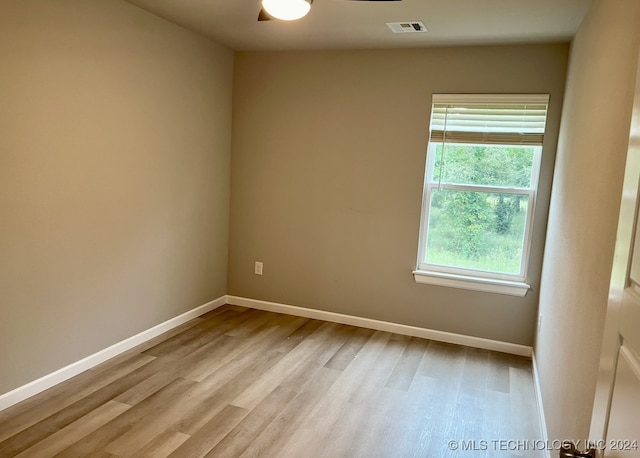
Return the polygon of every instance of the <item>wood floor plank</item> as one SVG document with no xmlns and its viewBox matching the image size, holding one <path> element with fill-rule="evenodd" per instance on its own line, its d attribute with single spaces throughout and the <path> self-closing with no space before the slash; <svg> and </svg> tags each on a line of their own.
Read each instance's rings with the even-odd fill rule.
<svg viewBox="0 0 640 458">
<path fill-rule="evenodd" d="M 217 387 L 218 383 L 211 383 L 219 377 L 211 377 L 200 382 L 203 396 L 199 402 L 183 413 L 174 423 L 173 428 L 190 435 L 195 434 L 219 412 L 227 406 L 231 401 L 252 384 L 275 363 L 284 357 L 283 353 L 270 351 L 242 369 L 239 373 L 215 390 L 211 387 Z"/>
<path fill-rule="evenodd" d="M 119 395 L 115 400 L 132 405 L 136 404 L 166 385 L 178 377 L 189 379 L 194 379 L 189 375 L 198 369 L 198 364 L 204 359 L 203 355 L 208 355 L 214 351 L 219 351 L 230 348 L 230 342 L 226 342 L 233 339 L 224 335 L 219 335 L 190 353 L 177 360 L 170 356 L 157 357 L 151 366 L 151 370 L 146 373 L 147 377 L 139 379 L 138 383 L 132 386 L 127 390 Z"/>
<path fill-rule="evenodd" d="M 244 312 L 250 310 L 252 310 L 248 307 L 235 305 L 226 304 L 224 307 L 228 310 L 236 311 L 240 312 Z"/>
<path fill-rule="evenodd" d="M 298 393 L 294 398 L 282 411 L 256 438 L 240 456 L 244 458 L 252 457 L 285 456 L 287 451 L 286 444 L 312 408 L 314 408 L 337 379 L 340 372 L 317 365 L 314 369 L 310 369 L 307 382 L 298 388 Z"/>
<path fill-rule="evenodd" d="M 243 322 L 251 318 L 251 312 L 242 312 L 226 311 L 221 314 L 216 315 L 183 332 L 148 349 L 143 353 L 158 357 L 171 357 L 178 359 L 196 349 L 203 343 L 209 342 Z"/>
<path fill-rule="evenodd" d="M 449 450 L 448 441 L 534 440 L 540 438 L 530 359 L 385 332 L 234 306 L 222 306 L 193 320 L 172 331 L 0 413 L 0 456 L 41 457 L 47 456 L 74 457 L 231 457 L 326 458 L 419 457 L 494 457 L 496 450 Z M 507 454 L 511 458 L 536 455 L 516 450 Z"/>
<path fill-rule="evenodd" d="M 324 322 L 317 320 L 310 319 L 301 326 L 296 329 L 283 340 L 273 346 L 273 350 L 286 352 L 298 345 L 298 344 L 318 331 Z"/>
<path fill-rule="evenodd" d="M 154 357 L 146 355 L 134 354 L 123 360 L 110 371 L 104 374 L 97 374 L 90 372 L 86 372 L 69 380 L 55 389 L 35 396 L 38 402 L 34 403 L 29 400 L 25 403 L 21 403 L 10 408 L 12 415 L 0 422 L 0 444 L 13 436 L 53 415 L 83 398 L 97 391 L 118 379 L 154 361 Z"/>
<path fill-rule="evenodd" d="M 425 354 L 417 373 L 433 381 L 431 385 L 434 389 L 426 394 L 430 401 L 422 410 L 422 424 L 427 426 L 418 430 L 414 438 L 417 445 L 416 450 L 423 454 L 418 456 L 440 455 L 446 453 L 446 449 L 443 449 L 450 440 L 463 440 L 462 433 L 457 427 L 461 426 L 463 421 L 474 421 L 473 417 L 465 417 L 460 411 L 458 404 L 458 398 L 467 349 L 466 347 L 433 341 L 429 341 Z"/>
<path fill-rule="evenodd" d="M 252 346 L 259 349 L 264 339 L 278 338 L 286 334 L 290 328 L 271 325 L 261 318 L 264 312 L 256 313 L 248 316 L 259 317 L 254 322 L 261 324 L 248 326 L 243 322 L 235 325 L 245 330 L 233 337 L 217 332 L 210 332 L 209 341 L 196 348 L 190 353 L 182 356 L 179 360 L 175 361 L 171 353 L 165 353 L 165 356 L 159 357 L 157 363 L 166 367 L 121 395 L 116 399 L 122 402 L 134 404 L 172 380 L 177 376 L 187 379 L 202 381 Z M 296 325 L 303 320 L 290 320 L 291 325 Z M 273 314 L 267 315 L 268 321 L 276 318 Z M 245 337 L 240 341 L 238 337 Z M 251 356 L 248 352 L 246 356 Z"/>
<path fill-rule="evenodd" d="M 408 390 L 422 361 L 425 352 L 429 342 L 428 340 L 413 337 L 409 341 L 401 357 L 393 371 L 390 375 L 385 385 L 386 387 L 406 391 Z"/>
<path fill-rule="evenodd" d="M 458 378 L 461 373 L 467 348 L 468 347 L 430 340 L 428 344 L 427 348 L 419 369 L 417 374 L 436 378 L 445 379 Z"/>
<path fill-rule="evenodd" d="M 132 429 L 136 424 L 153 419 L 165 412 L 166 407 L 172 404 L 182 402 L 181 397 L 197 382 L 176 378 L 174 381 L 95 431 L 61 452 L 57 456 L 68 458 L 73 458 L 90 455 L 97 451 L 106 451 L 108 445 Z M 138 444 L 140 449 L 148 441 Z"/>
<path fill-rule="evenodd" d="M 320 346 L 320 342 L 311 340 L 305 340 L 290 351 L 253 384 L 246 389 L 235 399 L 230 404 L 249 410 L 254 408 L 265 398 L 292 372 L 302 365 L 306 359 Z"/>
<path fill-rule="evenodd" d="M 424 376 L 416 376 L 413 381 L 408 392 L 387 389 L 383 390 L 386 394 L 395 393 L 394 400 L 390 405 L 382 407 L 386 410 L 379 420 L 377 416 L 373 427 L 367 430 L 367 435 L 361 439 L 362 443 L 361 456 L 414 456 L 419 457 L 438 456 L 437 448 L 426 439 L 432 437 L 431 431 L 437 429 L 438 425 L 437 417 L 441 412 L 432 412 L 433 398 L 436 394 L 437 383 L 435 379 Z M 385 437 L 385 441 L 375 440 L 380 437 Z"/>
<path fill-rule="evenodd" d="M 133 406 L 139 403 L 168 385 L 176 379 L 176 375 L 170 366 L 164 368 L 158 367 L 157 372 L 148 374 L 150 375 L 113 399 L 116 401 Z"/>
<path fill-rule="evenodd" d="M 322 450 L 326 449 L 330 452 L 337 453 L 344 444 L 337 444 L 331 436 L 334 426 L 340 419 L 344 412 L 351 407 L 349 401 L 362 382 L 367 376 L 373 365 L 391 337 L 390 333 L 375 331 L 369 338 L 358 353 L 356 358 L 352 358 L 351 363 L 343 370 L 322 401 L 315 406 L 308 415 L 306 421 L 295 431 L 294 436 L 287 444 L 288 454 L 300 456 L 304 455 L 306 450 Z"/>
<path fill-rule="evenodd" d="M 192 352 L 181 359 L 179 372 L 174 371 L 184 378 L 199 381 L 204 378 L 211 370 L 212 366 L 217 364 L 223 358 L 228 357 L 236 351 L 240 340 L 229 335 L 223 334 L 214 339 L 210 342 L 202 345 Z"/>
<path fill-rule="evenodd" d="M 349 408 L 343 410 L 340 416 L 333 426 L 330 435 L 333 449 L 330 453 L 348 456 L 355 456 L 362 452 L 368 440 L 375 434 L 377 429 L 384 430 L 382 426 L 387 424 L 388 411 L 393 410 L 393 406 L 401 400 L 402 393 L 385 388 L 385 384 L 395 369 L 399 367 L 400 361 L 410 342 L 409 338 L 396 339 L 394 335 L 390 335 L 383 350 L 379 353 L 366 375 L 358 383 L 349 399 Z M 368 418 L 366 429 L 357 419 Z"/>
<path fill-rule="evenodd" d="M 373 333 L 373 330 L 362 328 L 357 328 L 352 336 L 330 360 L 326 363 L 326 367 L 338 370 L 344 370 L 352 361 Z"/>
<path fill-rule="evenodd" d="M 191 437 L 187 435 L 179 432 L 169 430 L 165 430 L 155 437 L 146 445 L 132 456 L 136 458 L 163 458 L 170 455 L 186 441 Z"/>
<path fill-rule="evenodd" d="M 42 440 L 38 442 L 33 446 L 16 455 L 16 458 L 48 458 L 55 455 L 104 425 L 130 408 L 130 405 L 125 404 L 114 401 L 109 401 L 62 429 Z"/>
<path fill-rule="evenodd" d="M 0 443 L 0 456 L 13 456 L 28 448 L 68 425 L 130 388 L 137 380 L 133 374 L 144 372 L 155 361 L 153 360 L 93 392 L 71 404 L 66 406 L 55 413 L 12 436 Z"/>
<path fill-rule="evenodd" d="M 210 457 L 219 457 L 223 456 L 236 457 L 242 454 L 251 443 L 277 416 L 281 411 L 294 397 L 296 393 L 292 390 L 285 387 L 278 386 L 270 393 L 231 431 L 205 456 Z"/>
<path fill-rule="evenodd" d="M 490 390 L 485 395 L 485 406 L 486 412 L 484 416 L 483 429 L 483 434 L 487 440 L 502 440 L 515 437 L 511 435 L 511 429 L 510 394 L 502 391 Z"/>
<path fill-rule="evenodd" d="M 510 367 L 510 410 L 511 416 L 522 419 L 521 421 L 512 423 L 509 437 L 518 440 L 532 440 L 540 437 L 539 424 L 535 415 L 531 415 L 532 408 L 530 394 L 533 390 L 532 373 L 530 368 L 515 367 Z M 540 456 L 540 454 L 534 454 L 528 451 L 514 451 L 511 453 L 517 456 Z"/>
<path fill-rule="evenodd" d="M 339 336 L 335 339 L 315 340 L 311 339 L 304 344 L 296 347 L 297 352 L 291 351 L 289 355 L 295 355 L 287 361 L 281 360 L 278 364 L 286 364 L 291 366 L 285 369 L 274 367 L 263 377 L 257 383 L 250 387 L 250 392 L 243 392 L 242 397 L 246 393 L 249 398 L 262 390 L 263 392 L 270 391 L 277 383 L 281 386 L 289 388 L 295 391 L 299 391 L 307 386 L 313 376 L 318 373 L 318 369 L 322 368 L 340 347 L 343 341 Z M 247 408 L 256 404 L 256 399 L 243 401 L 238 397 L 233 403 L 240 402 Z M 258 394 L 257 399 L 261 400 L 264 396 Z"/>
<path fill-rule="evenodd" d="M 238 394 L 252 384 L 277 361 L 286 356 L 279 352 L 272 352 L 262 359 L 254 359 L 250 365 L 224 384 L 220 386 L 207 380 L 195 383 L 180 403 L 172 403 L 166 406 L 150 420 L 140 423 L 108 445 L 104 450 L 119 456 L 129 456 L 136 451 L 138 445 L 151 439 L 158 430 L 169 429 L 192 435 L 205 423 L 225 407 L 233 397 L 234 393 Z"/>
<path fill-rule="evenodd" d="M 228 434 L 244 419 L 249 411 L 232 405 L 228 405 L 201 427 L 200 430 L 192 436 L 183 444 L 174 451 L 170 456 L 172 458 L 199 458 L 203 457 L 208 453 Z"/>
<path fill-rule="evenodd" d="M 462 421 L 461 438 L 468 441 L 487 439 L 483 437 L 486 409 L 487 377 L 487 372 L 489 368 L 488 359 L 488 350 L 469 348 L 467 351 L 460 386 L 458 393 L 458 407 L 464 414 L 474 419 L 474 422 Z M 488 450 L 474 450 L 476 456 L 483 458 L 489 456 L 495 452 Z"/>
<path fill-rule="evenodd" d="M 215 357 L 211 356 L 212 348 L 219 344 L 205 344 L 211 348 L 202 347 L 188 356 L 194 361 L 185 361 L 188 369 L 180 374 L 185 378 L 202 381 L 224 368 L 235 359 L 249 359 L 260 354 L 265 347 L 272 349 L 275 343 L 282 342 L 285 337 L 307 321 L 303 318 L 271 314 L 266 322 L 246 332 L 234 336 L 234 346 L 226 351 L 214 348 Z M 226 338 L 229 336 L 219 336 L 218 339 Z"/>
<path fill-rule="evenodd" d="M 406 407 L 405 400 L 407 396 L 406 392 L 381 387 L 375 397 L 356 405 L 351 409 L 347 411 L 336 427 L 343 435 L 342 442 L 345 444 L 335 451 L 340 452 L 343 456 L 358 457 L 380 456 L 386 445 L 392 445 L 392 456 L 402 456 L 407 453 L 399 448 L 399 438 L 407 432 L 402 430 L 399 435 L 391 436 L 391 426 L 398 421 L 396 417 L 400 411 L 396 409 L 400 406 Z M 368 418 L 366 427 L 362 427 L 361 418 Z"/>
<path fill-rule="evenodd" d="M 351 383 L 357 383 L 349 400 L 352 404 L 366 403 L 369 399 L 374 398 L 381 392 L 392 375 L 399 365 L 408 345 L 409 340 L 400 340 L 389 338 L 386 342 L 385 346 L 371 365 L 368 370 L 366 376 L 357 381 L 355 380 Z M 413 374 L 410 378 L 413 379 Z"/>
<path fill-rule="evenodd" d="M 506 355 L 503 353 L 493 352 L 489 352 L 488 360 L 488 364 L 490 367 L 487 374 L 487 389 L 509 394 L 509 371 L 511 355 Z"/>
<path fill-rule="evenodd" d="M 196 363 L 190 365 L 189 369 L 184 372 L 184 377 L 198 381 L 202 381 L 223 367 L 231 361 L 247 353 L 252 353 L 252 348 L 261 348 L 263 344 L 267 344 L 274 340 L 276 341 L 282 338 L 288 330 L 273 324 L 267 322 L 254 329 L 250 332 L 235 336 L 224 336 L 229 345 L 217 345 L 213 349 L 199 352 L 196 356 L 202 355 Z"/>
<path fill-rule="evenodd" d="M 305 386 L 305 385 L 313 375 L 318 368 L 325 367 L 326 364 L 356 330 L 352 328 L 348 328 L 343 332 L 338 332 L 331 334 L 330 338 L 318 339 L 312 339 L 320 342 L 320 345 L 316 347 L 314 351 L 309 353 L 297 368 L 293 370 L 282 379 L 281 385 L 294 389 L 298 389 Z M 310 336 L 311 338 L 315 333 Z"/>
<path fill-rule="evenodd" d="M 238 325 L 234 326 L 225 332 L 226 335 L 238 337 L 250 334 L 256 329 L 261 327 L 265 324 L 275 319 L 274 315 L 270 313 L 258 310 L 253 310 L 251 311 L 244 312 L 247 319 L 243 321 Z"/>
<path fill-rule="evenodd" d="M 122 361 L 129 358 L 133 355 L 138 355 L 145 352 L 148 349 L 156 345 L 197 325 L 203 321 L 202 317 L 197 317 L 145 342 L 133 348 L 128 350 L 104 363 L 90 369 L 89 371 L 98 374 L 102 374 L 110 372 L 114 366 L 118 364 Z"/>
</svg>

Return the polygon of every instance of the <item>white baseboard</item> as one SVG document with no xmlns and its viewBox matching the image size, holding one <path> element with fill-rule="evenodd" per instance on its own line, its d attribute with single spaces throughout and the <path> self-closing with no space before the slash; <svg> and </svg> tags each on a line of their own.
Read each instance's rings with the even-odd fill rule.
<svg viewBox="0 0 640 458">
<path fill-rule="evenodd" d="M 0 395 L 0 411 L 43 391 L 95 366 L 180 325 L 207 312 L 226 304 L 226 295 L 188 311 L 104 349 L 20 387 L 4 394 Z"/>
<path fill-rule="evenodd" d="M 541 435 L 541 439 L 547 444 L 549 443 L 548 433 L 546 425 L 546 420 L 543 403 L 539 376 L 535 354 L 536 353 L 532 352 L 532 361 L 533 373 L 534 387 L 538 412 L 539 424 L 540 431 Z M 545 449 L 545 458 L 551 458 L 550 450 Z"/>
<path fill-rule="evenodd" d="M 234 296 L 228 295 L 227 300 L 228 304 L 298 316 L 351 325 L 433 340 L 443 342 L 502 352 L 527 357 L 532 357 L 532 347 L 523 345 L 440 331 L 371 319 L 325 311 Z"/>
</svg>

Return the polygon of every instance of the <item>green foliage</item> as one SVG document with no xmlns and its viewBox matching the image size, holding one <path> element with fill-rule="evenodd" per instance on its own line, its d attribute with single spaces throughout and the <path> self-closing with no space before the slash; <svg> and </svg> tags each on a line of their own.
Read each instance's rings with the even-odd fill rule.
<svg viewBox="0 0 640 458">
<path fill-rule="evenodd" d="M 519 273 L 525 225 L 526 211 L 522 211 L 528 204 L 526 194 L 514 194 L 462 191 L 442 189 L 432 193 L 427 246 L 427 262 L 443 265 L 508 273 Z M 444 158 L 440 153 L 436 158 L 433 178 L 436 182 L 442 177 L 441 183 L 472 184 L 526 188 L 530 186 L 533 161 L 533 148 L 462 145 L 446 145 Z M 435 151 L 441 153 L 442 147 Z"/>
<path fill-rule="evenodd" d="M 492 186 L 502 186 L 528 188 L 531 183 L 531 172 L 533 164 L 534 154 L 534 147 L 452 144 L 444 144 L 444 154 L 442 154 L 443 145 L 437 145 L 433 181 L 445 183 L 468 184 L 476 184 Z"/>
<path fill-rule="evenodd" d="M 504 235 L 509 234 L 511 230 L 514 216 L 520 212 L 521 199 L 522 199 L 520 195 L 512 195 L 498 194 L 496 205 L 494 210 L 495 214 L 495 230 L 497 234 Z"/>
<path fill-rule="evenodd" d="M 485 195 L 479 193 L 442 191 L 436 192 L 432 201 L 433 210 L 432 221 L 438 221 L 437 226 L 441 227 L 443 237 L 439 237 L 441 241 L 441 249 L 458 253 L 466 258 L 475 259 L 485 254 L 487 246 L 484 240 L 484 234 L 490 223 L 491 207 Z"/>
</svg>

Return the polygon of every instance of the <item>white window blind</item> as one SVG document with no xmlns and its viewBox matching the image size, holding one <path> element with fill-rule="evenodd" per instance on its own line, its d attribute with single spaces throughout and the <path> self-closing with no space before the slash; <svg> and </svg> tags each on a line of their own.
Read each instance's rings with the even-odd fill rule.
<svg viewBox="0 0 640 458">
<path fill-rule="evenodd" d="M 481 96 L 448 95 L 439 94 L 433 96 L 433 101 L 430 138 L 432 142 L 444 143 L 499 144 L 524 145 L 543 145 L 544 133 L 549 95 L 509 95 L 493 96 L 491 100 L 486 100 Z"/>
</svg>

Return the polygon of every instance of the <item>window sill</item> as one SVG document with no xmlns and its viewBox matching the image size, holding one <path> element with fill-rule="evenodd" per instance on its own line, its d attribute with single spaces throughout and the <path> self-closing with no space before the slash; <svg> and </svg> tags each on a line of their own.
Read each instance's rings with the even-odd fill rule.
<svg viewBox="0 0 640 458">
<path fill-rule="evenodd" d="M 415 270 L 413 274 L 415 281 L 418 283 L 457 288 L 485 292 L 517 296 L 524 297 L 531 286 L 523 282 L 510 281 L 468 276 L 428 271 Z"/>
</svg>

